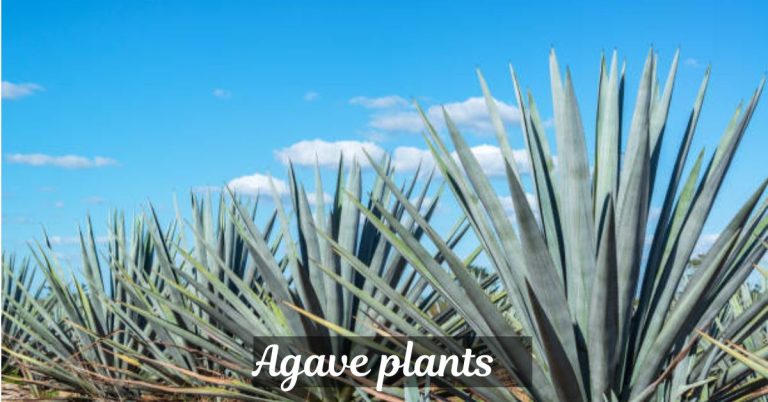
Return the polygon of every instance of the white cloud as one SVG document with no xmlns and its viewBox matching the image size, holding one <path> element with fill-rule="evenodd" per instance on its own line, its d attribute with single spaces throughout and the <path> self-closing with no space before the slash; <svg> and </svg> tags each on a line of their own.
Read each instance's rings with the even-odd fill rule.
<svg viewBox="0 0 768 402">
<path fill-rule="evenodd" d="M 273 188 L 270 182 L 271 180 L 274 185 L 274 190 L 279 198 L 288 195 L 290 192 L 288 184 L 282 180 L 258 173 L 253 173 L 255 174 L 238 177 L 229 181 L 227 185 L 233 192 L 240 194 L 254 195 L 263 194 L 269 195 L 273 194 Z"/>
<path fill-rule="evenodd" d="M 291 162 L 298 166 L 314 166 L 316 162 L 321 166 L 334 168 L 338 165 L 340 155 L 344 153 L 346 162 L 355 157 L 363 166 L 367 166 L 368 162 L 362 150 L 366 151 L 376 160 L 381 159 L 385 153 L 384 149 L 372 142 L 346 141 L 329 142 L 316 139 L 302 141 L 275 152 L 276 159 L 285 164 Z M 423 172 L 429 172 L 435 165 L 431 152 L 427 149 L 407 146 L 402 146 L 394 149 L 391 154 L 393 167 L 399 172 L 411 172 L 416 170 L 421 162 Z M 505 176 L 506 172 L 504 160 L 499 147 L 492 145 L 483 144 L 471 148 L 483 171 L 490 176 Z M 530 171 L 527 152 L 523 149 L 512 150 L 514 158 L 521 173 L 526 173 Z M 455 152 L 451 155 L 458 161 L 458 157 Z"/>
<path fill-rule="evenodd" d="M 303 99 L 308 102 L 311 102 L 318 99 L 319 95 L 319 93 L 314 91 L 309 91 L 304 94 Z"/>
<path fill-rule="evenodd" d="M 55 202 L 54 207 L 57 208 L 63 208 L 65 206 L 64 202 L 60 201 L 56 201 L 58 202 Z"/>
<path fill-rule="evenodd" d="M 6 160 L 10 163 L 17 164 L 21 164 L 33 166 L 52 166 L 71 169 L 94 168 L 110 166 L 114 166 L 118 164 L 116 160 L 109 158 L 98 156 L 91 158 L 75 155 L 54 156 L 36 153 L 37 154 L 10 154 L 6 156 Z"/>
<path fill-rule="evenodd" d="M 380 159 L 384 154 L 384 150 L 379 146 L 372 142 L 348 141 L 340 141 L 330 142 L 318 139 L 313 140 L 304 140 L 282 149 L 275 151 L 275 156 L 281 163 L 286 164 L 292 162 L 297 165 L 310 166 L 314 166 L 317 162 L 320 166 L 331 167 L 338 165 L 340 156 L 344 154 L 344 159 L 348 161 L 355 159 L 362 165 L 367 165 L 368 161 L 363 150 L 367 151 L 374 159 Z"/>
<path fill-rule="evenodd" d="M 12 83 L 8 81 L 2 81 L 2 99 L 16 99 L 32 95 L 36 92 L 42 91 L 44 88 L 38 84 L 34 83 Z"/>
<path fill-rule="evenodd" d="M 388 95 L 390 96 L 376 97 L 357 96 L 349 100 L 350 104 L 361 106 L 368 109 L 385 109 L 409 107 L 410 103 L 405 99 L 396 95 Z"/>
<path fill-rule="evenodd" d="M 410 111 L 400 111 L 396 112 L 390 112 L 383 114 L 377 114 L 372 116 L 368 124 L 373 129 L 391 132 L 398 132 L 417 133 L 423 131 L 424 127 L 425 127 L 422 119 L 418 113 Z"/>
<path fill-rule="evenodd" d="M 428 108 L 426 112 L 429 119 L 436 127 L 444 127 L 442 107 L 444 107 L 449 116 L 459 129 L 475 133 L 491 133 L 493 129 L 484 98 L 480 97 L 471 97 L 463 101 L 448 103 L 441 106 L 435 105 Z M 418 113 L 414 111 L 393 110 L 372 115 L 369 124 L 371 128 L 384 131 L 414 133 L 424 131 L 424 124 Z M 520 113 L 517 107 L 496 99 L 496 103 L 503 122 L 508 124 L 520 122 Z"/>
<path fill-rule="evenodd" d="M 227 99 L 232 97 L 232 92 L 228 90 L 217 88 L 212 91 L 212 95 L 217 98 L 223 99 Z"/>
</svg>

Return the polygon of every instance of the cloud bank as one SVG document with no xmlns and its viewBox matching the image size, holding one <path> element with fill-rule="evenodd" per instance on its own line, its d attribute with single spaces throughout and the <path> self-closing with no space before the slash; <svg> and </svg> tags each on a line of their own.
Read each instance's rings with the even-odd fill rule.
<svg viewBox="0 0 768 402">
<path fill-rule="evenodd" d="M 286 148 L 275 151 L 275 156 L 277 160 L 286 165 L 291 162 L 296 165 L 307 166 L 313 166 L 317 163 L 321 167 L 334 167 L 338 165 L 340 157 L 343 155 L 345 160 L 348 161 L 356 159 L 362 165 L 367 165 L 367 158 L 364 152 L 368 152 L 373 158 L 378 159 L 384 156 L 384 150 L 379 146 L 372 142 L 348 141 L 339 141 L 331 142 L 319 139 L 306 140 L 295 143 Z"/>
<path fill-rule="evenodd" d="M 53 156 L 41 153 L 25 154 L 17 153 L 7 155 L 6 158 L 7 163 L 26 165 L 38 167 L 50 166 L 71 169 L 97 168 L 118 165 L 117 161 L 111 158 L 97 156 L 92 158 L 76 155 Z"/>
<path fill-rule="evenodd" d="M 334 167 L 338 165 L 340 156 L 344 155 L 345 160 L 357 159 L 360 164 L 365 167 L 369 165 L 365 153 L 369 154 L 376 160 L 381 159 L 387 152 L 384 148 L 372 142 L 350 141 L 338 141 L 332 142 L 317 139 L 301 141 L 275 152 L 276 158 L 285 165 L 292 163 L 297 166 L 309 166 Z M 392 163 L 397 172 L 414 172 L 421 163 L 422 170 L 430 170 L 436 166 L 431 153 L 428 149 L 405 146 L 401 146 L 392 150 Z M 483 144 L 472 147 L 471 149 L 486 174 L 497 177 L 506 175 L 506 171 L 503 158 L 499 146 Z M 512 151 L 521 174 L 529 172 L 529 165 L 527 152 L 522 149 Z M 452 156 L 458 161 L 455 152 Z"/>
<path fill-rule="evenodd" d="M 423 131 L 425 127 L 421 117 L 403 98 L 396 96 L 390 96 L 379 98 L 354 97 L 349 101 L 351 103 L 363 106 L 369 109 L 374 109 L 378 111 L 370 116 L 368 126 L 372 129 L 392 133 L 417 133 Z M 438 128 L 444 128 L 443 107 L 451 119 L 460 130 L 478 134 L 485 134 L 492 133 L 493 129 L 484 98 L 480 97 L 471 97 L 462 101 L 430 106 L 425 112 L 431 123 Z M 518 108 L 503 101 L 495 99 L 502 121 L 506 124 L 515 124 L 520 122 L 520 113 Z"/>
<path fill-rule="evenodd" d="M 2 99 L 7 99 L 11 100 L 29 96 L 44 89 L 41 85 L 34 83 L 14 83 L 7 81 L 2 81 Z"/>
</svg>

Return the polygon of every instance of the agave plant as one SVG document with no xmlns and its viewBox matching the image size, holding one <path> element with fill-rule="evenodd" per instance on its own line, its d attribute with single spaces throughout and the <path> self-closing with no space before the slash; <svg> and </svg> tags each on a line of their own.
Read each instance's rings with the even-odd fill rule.
<svg viewBox="0 0 768 402">
<path fill-rule="evenodd" d="M 421 311 L 421 318 L 447 334 L 463 331 L 456 321 L 432 322 L 430 311 L 450 317 L 436 308 L 440 300 L 423 295 L 428 282 L 419 278 L 369 221 L 359 215 L 355 202 L 361 202 L 362 182 L 360 165 L 353 163 L 344 181 L 344 163 L 340 161 L 334 197 L 328 212 L 318 169 L 314 216 L 307 194 L 290 169 L 292 212 L 287 212 L 282 199 L 274 198 L 275 208 L 262 229 L 254 221 L 260 203 L 222 194 L 215 213 L 212 200 L 192 195 L 192 217 L 185 231 L 180 213 L 164 227 L 152 208 L 135 220 L 131 233 L 126 232 L 124 216 L 116 214 L 112 217 L 106 250 L 100 250 L 90 224 L 81 235 L 82 269 L 68 281 L 60 276 L 69 269 L 61 265 L 48 241 L 33 246 L 34 266 L 26 262 L 19 267 L 12 257 L 4 260 L 4 352 L 15 365 L 9 365 L 5 378 L 100 398 L 132 398 L 153 393 L 206 396 L 252 400 L 345 400 L 361 398 L 365 390 L 323 379 L 307 380 L 291 393 L 279 392 L 273 384 L 250 379 L 254 349 L 263 346 L 259 342 L 285 342 L 283 336 L 307 343 L 297 346 L 315 353 L 345 353 L 355 345 L 346 338 L 329 336 L 335 334 L 373 337 L 397 323 L 397 328 L 410 329 L 413 336 L 430 332 L 412 324 L 397 309 L 400 305 Z M 400 189 L 430 218 L 437 206 L 439 195 L 430 195 L 430 178 L 417 193 L 418 174 Z M 382 180 L 375 180 L 368 203 L 380 205 L 393 199 Z M 344 252 L 376 270 L 359 272 L 335 255 Z M 468 224 L 459 221 L 450 240 L 456 245 L 468 230 Z M 389 394 L 410 399 L 423 394 L 410 389 L 388 389 Z M 38 292 L 28 290 L 36 271 L 42 271 L 45 278 Z M 391 215 L 404 215 L 404 208 L 395 200 L 388 210 Z M 33 374 L 22 378 L 11 370 L 22 365 Z M 370 305 L 382 306 L 383 315 L 369 309 Z M 423 232 L 411 221 L 414 237 Z M 315 341 L 325 334 L 327 343 Z M 297 347 L 296 343 L 284 343 L 284 347 Z M 333 328 L 333 333 L 315 319 Z"/>
<path fill-rule="evenodd" d="M 184 327 L 179 316 L 161 305 L 156 299 L 144 297 L 161 287 L 170 288 L 162 279 L 161 262 L 151 236 L 141 220 L 137 220 L 132 241 L 126 242 L 124 228 L 115 219 L 106 256 L 102 258 L 89 223 L 88 230 L 81 234 L 82 266 L 79 277 L 61 264 L 47 239 L 43 244 L 36 244 L 32 251 L 36 263 L 35 268 L 44 273 L 44 291 L 31 292 L 22 274 L 15 277 L 6 273 L 17 271 L 11 258 L 3 264 L 4 273 L 9 278 L 8 287 L 14 286 L 21 297 L 3 299 L 14 308 L 3 311 L 4 324 L 16 326 L 16 338 L 25 342 L 4 341 L 3 350 L 15 367 L 24 368 L 24 378 L 4 374 L 5 379 L 41 385 L 43 389 L 58 390 L 71 394 L 96 398 L 135 398 L 146 393 L 187 394 L 228 397 L 239 394 L 223 387 L 210 387 L 212 380 L 218 385 L 232 385 L 225 381 L 199 372 L 206 364 L 199 352 L 188 347 L 174 333 L 136 313 L 142 309 L 152 310 L 154 320 L 175 322 L 179 330 Z M 175 238 L 172 226 L 162 238 Z M 63 277 L 68 271 L 72 274 L 70 281 Z"/>
<path fill-rule="evenodd" d="M 506 299 L 533 345 L 530 351 L 518 344 L 495 344 L 495 352 L 535 400 L 550 401 L 656 400 L 695 399 L 721 392 L 722 382 L 700 384 L 701 379 L 719 375 L 735 366 L 717 367 L 711 350 L 698 344 L 696 329 L 710 330 L 765 253 L 768 202 L 760 201 L 767 182 L 760 183 L 750 198 L 740 207 L 687 280 L 683 280 L 704 225 L 757 104 L 764 81 L 758 87 L 745 109 L 736 110 L 708 164 L 703 167 L 704 151 L 691 161 L 689 152 L 701 110 L 710 72 L 706 73 L 683 133 L 674 138 L 676 149 L 672 172 L 664 184 L 658 168 L 678 59 L 676 54 L 662 91 L 656 77 L 657 58 L 651 51 L 644 65 L 625 147 L 621 147 L 624 128 L 624 66 L 619 69 L 615 52 L 608 68 L 604 59 L 601 63 L 596 123 L 595 160 L 590 162 L 580 113 L 570 74 L 563 81 L 554 51 L 549 58 L 557 151 L 556 161 L 532 95 L 525 103 L 514 70 L 510 69 L 521 116 L 521 126 L 530 162 L 532 185 L 539 213 L 527 203 L 523 181 L 495 102 L 480 71 L 478 75 L 507 170 L 507 182 L 515 213 L 513 220 L 504 212 L 499 193 L 482 171 L 476 157 L 446 112 L 445 124 L 458 156 L 457 162 L 432 124 L 419 107 L 427 129 L 426 143 L 506 293 Z M 515 332 L 510 321 L 468 272 L 467 266 L 379 166 L 375 169 L 445 259 L 445 265 L 431 259 L 425 244 L 416 240 L 394 217 L 382 211 L 381 219 L 361 209 L 396 248 L 478 335 L 501 337 Z M 750 308 L 733 312 L 720 335 L 743 338 L 765 322 L 765 291 Z M 663 191 L 663 202 L 655 229 L 647 239 L 651 201 L 654 191 Z M 520 366 L 533 358 L 533 375 L 526 376 Z M 749 392 L 765 385 L 759 380 L 744 387 Z"/>
<path fill-rule="evenodd" d="M 361 166 L 339 163 L 334 194 L 327 203 L 318 168 L 312 197 L 289 169 L 290 201 L 276 197 L 263 227 L 255 222 L 260 203 L 225 191 L 217 202 L 193 195 L 191 219 L 186 223 L 179 212 L 165 225 L 150 207 L 127 232 L 123 215 L 113 215 L 106 247 L 98 246 L 90 224 L 81 235 L 81 272 L 69 278 L 48 241 L 33 245 L 30 262 L 3 257 L 3 377 L 7 379 L 99 398 L 138 398 L 147 394 L 215 397 L 248 400 L 423 400 L 436 397 L 445 383 L 408 379 L 402 387 L 375 392 L 364 379 L 302 379 L 301 387 L 286 393 L 251 375 L 254 349 L 290 336 L 308 340 L 298 348 L 318 354 L 356 352 L 360 345 L 390 349 L 395 336 L 442 337 L 440 347 L 420 340 L 424 349 L 464 350 L 454 336 L 483 336 L 514 386 L 492 375 L 485 387 L 447 390 L 463 399 L 568 401 L 725 400 L 759 396 L 768 383 L 763 374 L 767 340 L 768 296 L 765 283 L 756 289 L 745 282 L 767 250 L 768 212 L 764 181 L 738 210 L 705 255 L 694 257 L 695 246 L 758 101 L 763 82 L 743 111 L 739 107 L 705 167 L 703 150 L 694 158 L 688 157 L 710 75 L 707 71 L 675 153 L 670 177 L 662 177 L 658 169 L 678 57 L 674 59 L 663 90 L 656 79 L 657 57 L 651 53 L 645 64 L 628 133 L 624 136 L 624 67 L 618 67 L 617 56 L 601 63 L 595 137 L 595 161 L 589 162 L 585 135 L 570 75 L 563 80 L 553 51 L 550 59 L 557 158 L 554 154 L 532 95 L 524 102 L 514 71 L 510 71 L 522 118 L 521 127 L 531 165 L 529 189 L 535 193 L 536 209 L 528 203 L 524 178 L 516 164 L 506 131 L 482 74 L 477 73 L 507 169 L 506 181 L 515 216 L 509 216 L 498 198 L 503 195 L 484 173 L 467 143 L 445 112 L 446 127 L 456 150 L 452 153 L 424 113 L 426 140 L 441 175 L 463 212 L 449 233 L 439 233 L 431 223 L 441 192 L 431 194 L 432 175 L 416 174 L 400 185 L 388 160 L 368 160 L 377 174 L 373 185 L 363 192 Z M 654 191 L 664 193 L 655 228 L 648 215 Z M 458 242 L 473 236 L 477 243 L 466 255 L 459 255 Z M 530 335 L 531 345 L 509 335 Z M 491 266 L 478 266 L 481 253 Z M 311 342 L 306 337 L 320 335 L 325 341 Z M 32 278 L 39 269 L 43 281 Z"/>
<path fill-rule="evenodd" d="M 291 337 L 305 343 L 299 346 L 304 351 L 326 354 L 349 353 L 354 345 L 346 337 L 335 334 L 373 337 L 377 329 L 388 328 L 392 322 L 405 322 L 390 306 L 382 316 L 374 316 L 366 310 L 368 305 L 393 305 L 392 297 L 407 300 L 412 307 L 419 301 L 426 282 L 413 280 L 414 275 L 406 269 L 405 259 L 393 250 L 370 222 L 361 218 L 353 199 L 360 201 L 362 190 L 361 167 L 354 162 L 344 180 L 344 163 L 340 160 L 334 195 L 328 212 L 320 172 L 316 169 L 316 181 L 314 215 L 306 190 L 300 185 L 292 168 L 289 172 L 291 212 L 287 211 L 283 202 L 273 190 L 275 209 L 262 232 L 254 224 L 255 211 L 250 211 L 233 193 L 229 203 L 221 199 L 218 218 L 214 220 L 209 203 L 193 197 L 193 220 L 190 224 L 193 246 L 187 249 L 178 245 L 173 246 L 185 258 L 169 266 L 180 274 L 176 288 L 193 288 L 186 309 L 203 311 L 196 320 L 204 320 L 218 331 L 216 339 L 232 334 L 240 350 L 250 359 L 254 348 L 264 347 L 259 342 L 281 342 L 281 337 Z M 302 400 L 307 398 L 307 386 L 314 398 L 340 400 L 354 398 L 361 391 L 349 386 L 342 386 L 328 379 L 308 379 L 296 393 Z M 428 198 L 431 180 L 426 181 L 419 193 L 415 193 L 417 181 L 415 177 L 401 189 L 430 217 L 436 208 L 439 197 Z M 387 203 L 393 197 L 380 179 L 371 188 L 369 204 Z M 337 258 L 335 252 L 345 252 L 366 263 L 372 272 L 357 273 L 346 261 Z M 201 341 L 196 334 L 181 334 L 184 338 L 215 355 L 224 355 L 225 349 Z M 386 209 L 395 215 L 403 215 L 404 209 L 396 200 Z M 399 288 L 391 295 L 378 291 L 380 282 Z M 458 242 L 467 230 L 467 225 L 457 225 L 453 242 Z M 413 222 L 413 236 L 421 235 Z M 424 304 L 419 311 L 429 310 L 429 304 Z M 170 308 L 178 309 L 178 303 L 169 303 Z M 151 320 L 151 311 L 143 313 Z M 193 268 L 186 274 L 184 266 Z M 289 348 L 297 345 L 283 344 Z"/>
</svg>

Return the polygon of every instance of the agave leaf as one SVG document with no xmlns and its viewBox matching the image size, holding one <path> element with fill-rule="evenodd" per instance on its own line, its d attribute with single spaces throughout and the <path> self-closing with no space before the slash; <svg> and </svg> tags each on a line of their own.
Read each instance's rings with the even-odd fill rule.
<svg viewBox="0 0 768 402">
<path fill-rule="evenodd" d="M 299 254 L 295 243 L 289 232 L 290 228 L 290 221 L 281 201 L 273 180 L 270 177 L 270 186 L 272 193 L 274 202 L 281 224 L 281 230 L 286 243 L 286 256 L 291 267 L 291 278 L 295 281 L 297 289 L 302 305 L 317 313 L 322 313 L 318 296 L 313 287 L 309 276 L 308 267 L 302 267 L 298 260 Z M 307 323 L 312 331 L 315 331 L 315 326 L 311 323 Z"/>
<path fill-rule="evenodd" d="M 629 336 L 629 326 L 633 300 L 639 276 L 640 263 L 642 256 L 650 193 L 650 108 L 652 59 L 650 55 L 646 63 L 638 92 L 636 108 L 634 113 L 627 153 L 632 152 L 632 156 L 628 157 L 621 174 L 622 186 L 619 191 L 617 209 L 617 225 L 623 229 L 617 232 L 617 266 L 619 313 L 618 325 L 620 344 L 625 345 Z"/>
<path fill-rule="evenodd" d="M 529 285 L 528 290 L 533 309 L 534 316 L 539 327 L 539 335 L 542 339 L 547 359 L 550 361 L 550 374 L 553 381 L 553 386 L 560 400 L 567 400 L 580 401 L 584 400 L 583 391 L 581 388 L 581 382 L 572 365 L 561 363 L 569 359 L 569 351 L 565 349 L 563 344 L 558 338 L 556 331 L 539 301 L 537 296 Z"/>
<path fill-rule="evenodd" d="M 547 353 L 550 358 L 549 368 L 555 373 L 552 377 L 560 381 L 571 381 L 571 384 L 562 384 L 562 390 L 573 399 L 578 395 L 572 391 L 577 391 L 582 399 L 586 399 L 586 391 L 582 385 L 583 374 L 578 354 L 580 347 L 574 333 L 573 319 L 569 311 L 564 289 L 558 277 L 554 263 L 525 196 L 525 192 L 516 177 L 509 172 L 507 176 L 521 235 L 522 245 L 526 252 L 524 256 L 529 273 L 528 278 L 529 293 L 535 295 L 537 310 L 535 310 L 541 336 L 547 338 L 549 342 L 544 344 L 547 349 L 556 349 Z M 562 376 L 558 375 L 555 370 L 564 372 Z M 564 353 L 567 359 L 562 359 L 560 352 Z M 549 335 L 542 331 L 552 331 Z"/>
<path fill-rule="evenodd" d="M 348 250 L 354 252 L 357 246 L 360 214 L 354 206 L 355 201 L 360 199 L 362 190 L 361 187 L 360 166 L 355 160 L 349 174 L 348 183 L 346 189 L 348 191 L 342 194 L 341 203 L 341 212 L 337 229 L 339 243 Z M 344 310 L 342 314 L 341 321 L 344 328 L 350 328 L 352 321 L 352 296 L 350 292 L 342 288 L 342 307 Z M 347 262 L 340 262 L 340 272 L 342 276 L 349 281 L 354 282 L 354 271 Z"/>
<path fill-rule="evenodd" d="M 610 71 L 606 73 L 605 58 L 601 59 L 601 68 L 598 95 L 594 182 L 594 202 L 593 213 L 597 216 L 605 210 L 605 205 L 610 194 L 615 198 L 618 194 L 621 140 L 621 112 L 620 85 L 618 75 L 618 56 L 615 50 L 611 58 Z M 599 242 L 601 233 L 597 233 L 597 237 Z"/>
<path fill-rule="evenodd" d="M 510 70 L 516 95 L 517 103 L 522 115 L 521 122 L 532 170 L 539 208 L 546 238 L 549 249 L 557 269 L 560 281 L 564 284 L 563 266 L 564 262 L 564 250 L 561 227 L 559 225 L 559 216 L 557 196 L 553 174 L 554 164 L 551 156 L 549 144 L 535 103 L 530 93 L 528 99 L 530 110 L 526 110 L 516 75 L 514 70 L 510 64 Z"/>
<path fill-rule="evenodd" d="M 594 278 L 589 325 L 589 371 L 592 402 L 601 402 L 606 395 L 611 392 L 611 380 L 616 364 L 616 349 L 618 334 L 618 304 L 614 301 L 618 300 L 617 262 L 615 216 L 612 197 L 609 195 L 602 214 L 602 222 L 603 232 L 598 250 L 596 274 Z"/>
<path fill-rule="evenodd" d="M 519 172 L 512 148 L 511 148 L 503 122 L 498 110 L 496 103 L 481 72 L 478 67 L 476 72 L 484 97 L 485 102 L 488 110 L 489 115 L 503 157 L 506 162 L 510 167 L 513 175 L 519 180 L 520 176 Z M 525 122 L 522 118 L 520 122 Z"/>
<path fill-rule="evenodd" d="M 305 190 L 298 185 L 295 175 L 292 169 L 290 173 L 291 192 L 293 196 L 294 210 L 296 214 L 298 230 L 298 238 L 300 254 L 303 258 L 301 262 L 303 267 L 308 271 L 311 285 L 318 300 L 320 311 L 324 311 L 327 304 L 327 294 L 323 275 L 318 271 L 314 265 L 314 261 L 321 259 L 320 254 L 318 239 L 311 211 Z"/>
<path fill-rule="evenodd" d="M 679 177 L 682 173 L 682 163 L 685 159 L 685 155 L 678 154 L 678 159 L 676 164 L 675 175 L 671 181 L 658 220 L 649 255 L 638 305 L 640 314 L 635 323 L 636 328 L 644 329 L 648 316 L 653 310 L 652 299 L 660 290 L 659 283 L 663 282 L 665 272 L 660 271 L 660 267 L 664 266 L 672 250 L 670 239 L 676 239 L 695 195 L 695 187 L 703 160 L 704 152 L 703 148 L 698 155 L 683 187 L 676 205 L 674 203 L 674 198 Z M 700 91 L 699 103 L 703 100 L 703 92 Z M 690 140 L 681 148 L 689 147 Z"/>
<path fill-rule="evenodd" d="M 650 187 L 653 191 L 655 182 L 658 163 L 670 105 L 680 53 L 679 48 L 675 53 L 661 97 L 653 96 L 652 101 L 651 119 L 649 128 L 650 136 L 650 151 L 651 163 L 650 174 L 651 180 Z M 656 77 L 655 71 L 653 76 Z"/>
<path fill-rule="evenodd" d="M 588 321 L 588 310 L 591 293 L 589 289 L 595 268 L 594 256 L 595 252 L 590 175 L 582 123 L 569 72 L 566 77 L 566 82 L 564 86 L 560 78 L 559 69 L 554 51 L 550 54 L 550 69 L 557 141 L 560 180 L 558 184 L 561 200 L 567 195 L 569 202 L 563 202 L 560 208 L 565 249 L 567 295 L 571 312 L 580 328 L 586 328 Z"/>
</svg>

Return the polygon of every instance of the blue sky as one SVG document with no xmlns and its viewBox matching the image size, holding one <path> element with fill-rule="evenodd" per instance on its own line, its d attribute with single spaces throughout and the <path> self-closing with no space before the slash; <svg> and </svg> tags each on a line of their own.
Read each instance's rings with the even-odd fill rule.
<svg viewBox="0 0 768 402">
<path fill-rule="evenodd" d="M 547 57 L 551 46 L 572 70 L 587 133 L 592 132 L 600 51 L 616 49 L 627 62 L 627 106 L 632 106 L 640 69 L 651 44 L 658 53 L 663 80 L 676 48 L 681 48 L 681 62 L 667 130 L 667 150 L 677 143 L 707 63 L 714 69 L 693 151 L 705 146 L 711 152 L 739 100 L 749 97 L 768 67 L 766 4 L 755 0 L 724 6 L 715 1 L 668 2 L 560 2 L 547 4 L 481 1 L 422 2 L 144 1 L 69 1 L 5 0 L 2 9 L 2 191 L 3 249 L 19 250 L 45 226 L 64 254 L 74 250 L 71 240 L 88 213 L 94 217 L 97 235 L 104 233 L 109 210 L 139 211 L 150 200 L 164 213 L 171 214 L 173 193 L 185 204 L 189 190 L 233 182 L 252 190 L 264 184 L 263 175 L 285 176 L 285 160 L 311 161 L 318 148 L 332 151 L 358 149 L 361 143 L 374 152 L 396 151 L 396 163 L 407 173 L 425 147 L 407 100 L 415 97 L 427 107 L 444 104 L 456 115 L 472 146 L 495 145 L 476 97 L 481 96 L 473 68 L 481 67 L 506 115 L 514 147 L 522 148 L 507 65 L 513 63 L 524 87 L 532 89 L 545 117 L 551 116 Z M 705 233 L 714 235 L 768 172 L 765 151 L 768 147 L 768 112 L 765 103 L 758 108 Z M 488 169 L 493 171 L 493 148 L 477 148 L 489 152 Z M 300 174 L 309 178 L 310 169 L 299 167 Z"/>
</svg>

